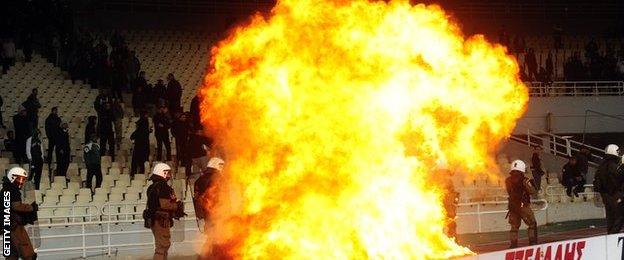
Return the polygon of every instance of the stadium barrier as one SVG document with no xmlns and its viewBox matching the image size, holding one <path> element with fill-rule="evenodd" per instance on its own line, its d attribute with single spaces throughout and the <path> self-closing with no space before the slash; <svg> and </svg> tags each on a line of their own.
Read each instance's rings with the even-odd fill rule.
<svg viewBox="0 0 624 260">
<path fill-rule="evenodd" d="M 556 81 L 548 83 L 542 82 L 525 82 L 529 89 L 530 96 L 535 97 L 564 96 L 620 96 L 624 95 L 624 81 Z"/>
<path fill-rule="evenodd" d="M 489 201 L 485 202 L 463 203 L 458 204 L 458 206 L 476 206 L 476 211 L 470 212 L 463 212 L 457 213 L 457 216 L 464 216 L 477 215 L 477 227 L 478 233 L 482 233 L 482 222 L 481 217 L 482 215 L 491 214 L 507 213 L 507 210 L 500 210 L 482 211 L 480 206 L 491 205 L 502 205 L 507 204 L 507 201 Z M 532 204 L 544 204 L 541 208 L 533 210 L 540 211 L 546 211 L 548 208 L 548 201 L 543 199 L 538 199 L 536 200 L 531 200 Z"/>
<path fill-rule="evenodd" d="M 511 249 L 489 253 L 473 256 L 461 258 L 467 260 L 505 260 L 528 259 L 591 259 L 619 260 L 624 259 L 624 233 L 599 236 L 570 240 L 561 241 L 543 244 Z"/>
</svg>

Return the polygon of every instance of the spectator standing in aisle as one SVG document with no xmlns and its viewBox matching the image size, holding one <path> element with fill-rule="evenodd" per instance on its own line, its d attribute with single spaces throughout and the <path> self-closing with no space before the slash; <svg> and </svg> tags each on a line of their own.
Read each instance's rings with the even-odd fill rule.
<svg viewBox="0 0 624 260">
<path fill-rule="evenodd" d="M 97 142 L 97 135 L 94 133 L 92 133 L 89 140 L 84 147 L 84 159 L 87 170 L 86 188 L 92 189 L 92 180 L 94 176 L 96 179 L 96 188 L 100 187 L 102 182 L 101 161 L 100 147 Z"/>
<path fill-rule="evenodd" d="M 14 153 L 14 146 L 15 140 L 14 133 L 13 131 L 9 131 L 8 130 L 6 139 L 4 141 L 4 151 L 11 152 L 11 156 L 14 158 L 15 158 Z"/>
<path fill-rule="evenodd" d="M 2 74 L 3 74 L 7 73 L 8 69 L 15 64 L 16 52 L 15 44 L 12 38 L 7 38 L 2 41 L 2 53 L 3 69 Z"/>
<path fill-rule="evenodd" d="M 178 165 L 182 165 L 186 166 L 190 163 L 188 161 L 187 150 L 188 140 L 190 135 L 191 127 L 187 114 L 178 112 L 176 120 L 172 127 L 171 131 L 175 139 L 176 145 L 176 158 Z"/>
<path fill-rule="evenodd" d="M 178 81 L 177 81 L 172 73 L 170 73 L 167 77 L 168 82 L 167 87 L 167 95 L 169 107 L 169 111 L 174 112 L 179 110 L 180 108 L 182 92 L 182 87 Z"/>
<path fill-rule="evenodd" d="M 115 159 L 115 143 L 113 125 L 114 118 L 113 111 L 111 107 L 111 103 L 105 103 L 103 108 L 100 109 L 98 121 L 98 134 L 100 138 L 100 142 L 101 154 L 103 156 L 107 155 L 108 150 L 113 162 Z M 108 143 L 108 149 L 106 148 Z"/>
<path fill-rule="evenodd" d="M 542 150 L 540 146 L 535 146 L 531 161 L 532 162 L 531 169 L 536 190 L 539 191 L 541 188 L 541 179 L 545 172 L 541 162 L 541 154 L 540 154 Z"/>
<path fill-rule="evenodd" d="M 161 106 L 157 114 L 153 117 L 153 121 L 155 132 L 155 136 L 157 144 L 157 150 L 156 161 L 162 161 L 162 147 L 164 143 L 166 151 L 166 160 L 169 161 L 171 160 L 171 150 L 169 134 L 169 129 L 171 128 L 172 120 L 169 114 L 166 106 Z"/>
<path fill-rule="evenodd" d="M 123 125 L 122 120 L 124 117 L 124 110 L 122 100 L 117 98 L 113 98 L 112 109 L 115 136 L 116 146 L 119 149 L 123 137 L 122 133 L 122 129 Z"/>
<path fill-rule="evenodd" d="M 154 86 L 151 92 L 152 96 L 151 98 L 155 101 L 154 106 L 159 107 L 163 105 L 166 105 L 167 97 L 167 91 L 166 87 L 161 79 L 160 78 Z"/>
<path fill-rule="evenodd" d="M 38 190 L 40 186 L 41 177 L 43 164 L 43 151 L 42 144 L 40 138 L 40 131 L 36 128 L 32 136 L 27 139 L 26 146 L 26 153 L 28 158 L 30 162 L 30 173 L 27 180 L 32 181 L 34 178 L 34 184 L 36 189 Z"/>
<path fill-rule="evenodd" d="M 69 164 L 71 160 L 71 156 L 70 151 L 71 153 L 70 145 L 68 129 L 68 123 L 61 123 L 61 129 L 58 133 L 57 139 L 56 154 L 57 161 L 56 176 L 66 176 L 67 171 Z M 52 178 L 49 179 L 52 180 Z"/>
<path fill-rule="evenodd" d="M 37 96 L 38 96 L 38 89 L 34 88 L 31 93 L 23 104 L 27 111 L 27 115 L 30 123 L 30 127 L 34 130 L 38 127 L 38 114 L 39 110 L 41 107 L 41 105 Z"/>
<path fill-rule="evenodd" d="M 30 63 L 32 59 L 33 47 L 33 43 L 32 34 L 30 33 L 25 33 L 25 34 L 22 40 L 22 47 L 24 55 L 25 61 L 26 62 Z"/>
<path fill-rule="evenodd" d="M 136 130 L 131 134 L 130 138 L 134 143 L 134 147 L 132 152 L 131 173 L 132 178 L 136 174 L 138 169 L 140 174 L 145 174 L 145 168 L 144 164 L 149 158 L 149 135 L 151 131 L 149 127 L 148 116 L 146 111 L 142 111 L 139 119 L 136 123 Z"/>
<path fill-rule="evenodd" d="M 89 116 L 88 118 L 88 122 L 85 128 L 84 139 L 84 143 L 87 143 L 91 141 L 91 136 L 95 134 L 97 138 L 97 131 L 98 128 L 97 123 L 97 117 L 95 116 Z"/>
<path fill-rule="evenodd" d="M 148 94 L 143 86 L 138 85 L 133 89 L 132 103 L 134 114 L 135 116 L 139 116 L 141 111 L 145 110 L 146 108 L 146 99 Z"/>
<path fill-rule="evenodd" d="M 585 182 L 581 173 L 578 162 L 576 157 L 571 156 L 568 162 L 563 166 L 562 173 L 562 183 L 566 188 L 566 194 L 571 197 L 573 196 L 572 194 L 577 197 L 579 196 L 578 193 L 583 191 Z"/>
<path fill-rule="evenodd" d="M 133 82 L 138 75 L 140 70 L 141 70 L 141 65 L 140 61 L 136 55 L 136 51 L 130 51 L 130 54 L 127 60 L 128 64 L 127 66 L 128 70 L 128 76 L 129 82 Z"/>
<path fill-rule="evenodd" d="M 13 121 L 15 133 L 14 157 L 17 164 L 21 164 L 27 160 L 25 151 L 27 138 L 32 135 L 32 129 L 29 122 L 27 115 L 26 109 L 22 106 L 20 106 L 19 113 L 13 117 Z"/>
<path fill-rule="evenodd" d="M 199 95 L 195 95 L 191 101 L 190 108 L 190 117 L 189 119 L 194 127 L 196 127 L 200 125 L 201 124 L 200 119 L 200 103 L 201 101 Z"/>
<path fill-rule="evenodd" d="M 52 159 L 52 155 L 54 150 L 57 143 L 56 139 L 59 132 L 61 128 L 61 124 L 62 120 L 58 115 L 58 107 L 53 107 L 50 114 L 48 116 L 45 121 L 45 132 L 48 139 L 47 158 L 48 167 L 51 168 Z"/>
<path fill-rule="evenodd" d="M 94 108 L 98 114 L 101 112 L 104 107 L 106 103 L 111 103 L 111 98 L 109 94 L 109 90 L 107 89 L 103 89 L 103 87 L 100 91 L 99 95 L 97 96 L 95 101 L 94 104 Z"/>
<path fill-rule="evenodd" d="M 527 66 L 528 70 L 528 74 L 529 78 L 531 81 L 536 80 L 538 73 L 538 67 L 536 57 L 533 49 L 531 48 L 530 47 L 526 55 L 526 60 L 525 62 Z"/>
</svg>

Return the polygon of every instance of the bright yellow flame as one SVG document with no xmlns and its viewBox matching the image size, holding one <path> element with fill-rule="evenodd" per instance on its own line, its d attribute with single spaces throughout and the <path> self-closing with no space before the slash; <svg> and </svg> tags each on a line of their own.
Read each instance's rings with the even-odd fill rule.
<svg viewBox="0 0 624 260">
<path fill-rule="evenodd" d="M 202 122 L 227 154 L 225 174 L 218 178 L 213 200 L 214 241 L 228 257 L 243 259 L 415 259 L 446 258 L 471 253 L 443 234 L 446 217 L 441 201 L 443 191 L 432 184 L 441 176 L 431 176 L 437 160 L 444 160 L 456 171 L 461 171 L 473 176 L 489 169 L 493 152 L 499 142 L 508 135 L 523 112 L 528 98 L 526 89 L 519 80 L 517 63 L 502 46 L 490 44 L 481 36 L 466 38 L 439 6 L 411 5 L 406 1 L 374 2 L 363 0 L 281 0 L 266 19 L 258 14 L 246 25 L 240 27 L 212 50 L 211 67 L 202 89 Z"/>
</svg>

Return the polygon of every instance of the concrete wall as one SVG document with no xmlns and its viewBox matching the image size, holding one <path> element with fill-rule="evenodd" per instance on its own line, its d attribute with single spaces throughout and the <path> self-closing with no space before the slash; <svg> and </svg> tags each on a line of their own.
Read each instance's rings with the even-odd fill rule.
<svg viewBox="0 0 624 260">
<path fill-rule="evenodd" d="M 544 131 L 552 130 L 553 133 L 582 133 L 584 128 L 585 114 L 585 110 L 592 110 L 611 115 L 619 116 L 624 118 L 624 97 L 620 96 L 602 96 L 598 97 L 534 97 L 530 98 L 527 111 L 523 117 L 519 120 L 516 128 L 513 134 L 521 134 L 526 133 L 527 128 Z M 624 120 L 619 120 L 590 113 L 587 117 L 587 133 L 597 133 L 624 132 Z M 548 114 L 551 113 L 550 128 L 548 125 Z"/>
</svg>

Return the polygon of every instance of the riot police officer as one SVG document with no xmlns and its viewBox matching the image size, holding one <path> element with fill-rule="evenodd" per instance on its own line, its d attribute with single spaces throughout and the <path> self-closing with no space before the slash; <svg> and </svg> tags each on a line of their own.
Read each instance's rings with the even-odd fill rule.
<svg viewBox="0 0 624 260">
<path fill-rule="evenodd" d="M 532 245 L 537 244 L 537 223 L 533 212 L 530 206 L 530 196 L 536 194 L 537 191 L 530 179 L 526 178 L 524 174 L 526 170 L 526 164 L 521 160 L 516 160 L 512 162 L 510 176 L 506 178 L 505 183 L 508 196 L 508 210 L 509 224 L 511 225 L 510 236 L 510 248 L 514 248 L 517 247 L 518 241 L 518 231 L 522 220 L 528 227 L 527 231 L 529 239 L 529 244 Z"/>
<path fill-rule="evenodd" d="M 194 185 L 193 202 L 198 223 L 200 219 L 204 219 L 204 232 L 206 232 L 211 224 L 209 217 L 209 212 L 210 205 L 215 201 L 211 201 L 209 189 L 211 188 L 216 174 L 220 173 L 223 169 L 225 163 L 223 159 L 216 157 L 212 157 L 209 161 L 206 169 L 199 178 L 195 181 Z M 202 249 L 202 251 L 198 259 L 212 259 L 210 255 L 211 253 L 211 242 L 207 240 Z"/>
<path fill-rule="evenodd" d="M 154 167 L 150 179 L 154 182 L 148 187 L 147 194 L 147 204 L 146 209 L 143 214 L 145 221 L 145 227 L 151 229 L 155 240 L 155 251 L 153 259 L 167 259 L 168 251 L 171 244 L 171 234 L 170 230 L 173 225 L 173 218 L 178 218 L 184 215 L 183 210 L 183 202 L 178 200 L 175 195 L 173 188 L 166 183 L 171 177 L 171 170 L 170 166 L 164 163 L 157 163 Z"/>
<path fill-rule="evenodd" d="M 34 251 L 32 243 L 24 226 L 27 224 L 33 224 L 37 220 L 36 213 L 38 209 L 38 205 L 34 202 L 30 204 L 26 204 L 22 203 L 21 194 L 20 190 L 23 186 L 28 176 L 27 172 L 23 168 L 15 167 L 8 171 L 8 175 L 3 178 L 2 194 L 9 193 L 11 205 L 10 203 L 11 249 L 11 255 L 6 259 L 16 259 L 20 258 L 25 259 L 36 259 L 37 255 Z"/>
<path fill-rule="evenodd" d="M 603 202 L 605 206 L 607 226 L 607 233 L 612 234 L 619 233 L 624 225 L 624 210 L 622 206 L 623 201 L 622 190 L 622 186 L 624 182 L 623 177 L 618 171 L 618 167 L 621 160 L 619 157 L 619 147 L 614 144 L 610 144 L 605 149 L 605 154 L 603 160 L 597 168 L 593 184 L 594 184 L 594 191 L 600 193 Z"/>
</svg>

